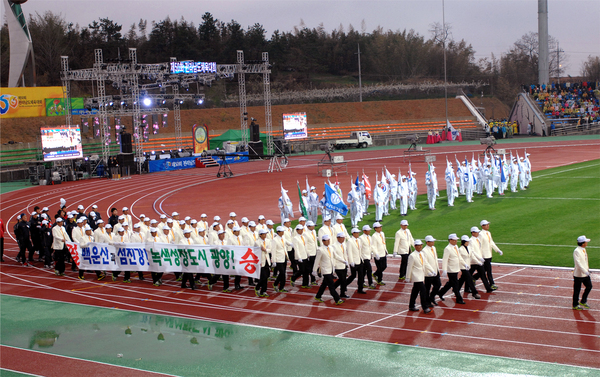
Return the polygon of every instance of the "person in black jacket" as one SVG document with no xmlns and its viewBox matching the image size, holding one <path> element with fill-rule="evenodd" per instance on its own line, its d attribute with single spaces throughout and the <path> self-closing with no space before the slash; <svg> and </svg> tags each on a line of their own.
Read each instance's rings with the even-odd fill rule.
<svg viewBox="0 0 600 377">
<path fill-rule="evenodd" d="M 47 226 L 49 225 L 48 220 L 43 220 L 41 226 L 40 230 L 42 239 L 42 249 L 39 256 L 44 256 L 44 268 L 51 268 L 52 260 L 52 242 L 53 244 L 52 228 Z"/>
<path fill-rule="evenodd" d="M 15 234 L 17 238 L 19 246 L 19 253 L 17 256 L 17 261 L 21 261 L 24 266 L 28 266 L 31 265 L 27 262 L 26 251 L 27 249 L 31 258 L 33 255 L 33 248 L 31 244 L 30 235 L 30 230 L 26 215 L 23 212 L 20 216 L 19 221 L 17 225 Z"/>
<path fill-rule="evenodd" d="M 109 224 L 114 227 L 119 221 L 118 220 L 119 214 L 118 216 L 118 211 L 115 207 L 111 208 L 111 215 L 109 219 Z"/>
<path fill-rule="evenodd" d="M 33 256 L 34 252 L 39 252 L 38 261 L 42 259 L 42 245 L 41 228 L 41 224 L 40 219 L 37 212 L 35 210 L 31 215 L 29 222 L 29 226 L 31 234 L 31 239 L 33 247 L 33 252 L 30 252 L 29 258 L 29 262 L 34 262 Z"/>
</svg>

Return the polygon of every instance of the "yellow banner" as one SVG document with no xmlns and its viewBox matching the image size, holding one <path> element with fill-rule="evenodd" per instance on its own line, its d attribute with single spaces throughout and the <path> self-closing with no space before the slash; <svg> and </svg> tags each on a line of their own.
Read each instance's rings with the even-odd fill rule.
<svg viewBox="0 0 600 377">
<path fill-rule="evenodd" d="M 24 88 L 20 87 L 10 88 L 0 88 L 0 118 L 12 118 L 37 117 L 46 116 L 46 107 L 45 98 L 63 98 L 63 92 L 62 87 L 58 86 L 53 87 L 32 87 Z"/>
</svg>

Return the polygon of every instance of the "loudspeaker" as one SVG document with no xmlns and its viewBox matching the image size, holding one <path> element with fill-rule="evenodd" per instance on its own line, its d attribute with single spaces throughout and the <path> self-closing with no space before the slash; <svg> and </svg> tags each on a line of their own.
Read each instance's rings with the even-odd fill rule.
<svg viewBox="0 0 600 377">
<path fill-rule="evenodd" d="M 261 141 L 252 141 L 248 143 L 249 160 L 250 159 L 258 159 L 263 157 L 264 156 L 263 147 L 263 142 Z"/>
<path fill-rule="evenodd" d="M 255 142 L 260 141 L 260 135 L 259 126 L 257 123 L 253 122 L 250 125 L 250 133 L 251 141 Z"/>
<path fill-rule="evenodd" d="M 121 136 L 121 153 L 132 153 L 132 135 L 129 133 L 122 133 Z"/>
<path fill-rule="evenodd" d="M 130 167 L 130 168 L 134 167 L 134 157 L 133 153 L 129 153 L 125 154 L 126 153 L 121 153 L 117 155 L 117 162 L 118 160 L 119 167 Z"/>
<path fill-rule="evenodd" d="M 278 155 L 285 154 L 289 154 L 290 152 L 290 144 L 285 139 L 275 138 L 277 139 L 273 139 L 274 147 L 274 154 L 280 154 Z"/>
</svg>

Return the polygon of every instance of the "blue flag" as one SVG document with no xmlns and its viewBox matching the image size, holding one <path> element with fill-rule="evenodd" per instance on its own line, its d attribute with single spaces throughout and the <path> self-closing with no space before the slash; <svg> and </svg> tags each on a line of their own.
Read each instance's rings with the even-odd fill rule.
<svg viewBox="0 0 600 377">
<path fill-rule="evenodd" d="M 501 176 L 501 182 L 504 183 L 506 182 L 506 178 L 505 176 L 502 162 L 500 162 L 500 166 Z"/>
<path fill-rule="evenodd" d="M 325 188 L 326 200 L 325 207 L 329 210 L 337 212 L 345 216 L 348 212 L 348 207 L 344 203 L 342 199 L 336 191 L 332 188 L 329 185 L 325 184 Z"/>
<path fill-rule="evenodd" d="M 357 177 L 355 181 L 355 184 L 358 188 L 360 185 L 358 174 L 357 173 Z"/>
</svg>

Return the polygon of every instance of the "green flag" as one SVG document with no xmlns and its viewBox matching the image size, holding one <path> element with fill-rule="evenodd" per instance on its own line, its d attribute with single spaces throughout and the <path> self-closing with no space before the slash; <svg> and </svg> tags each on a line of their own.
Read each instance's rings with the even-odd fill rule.
<svg viewBox="0 0 600 377">
<path fill-rule="evenodd" d="M 305 207 L 301 191 L 299 184 L 299 182 L 297 182 L 298 191 L 299 199 L 299 205 L 302 216 L 307 217 L 308 217 L 308 213 L 306 207 Z"/>
</svg>

